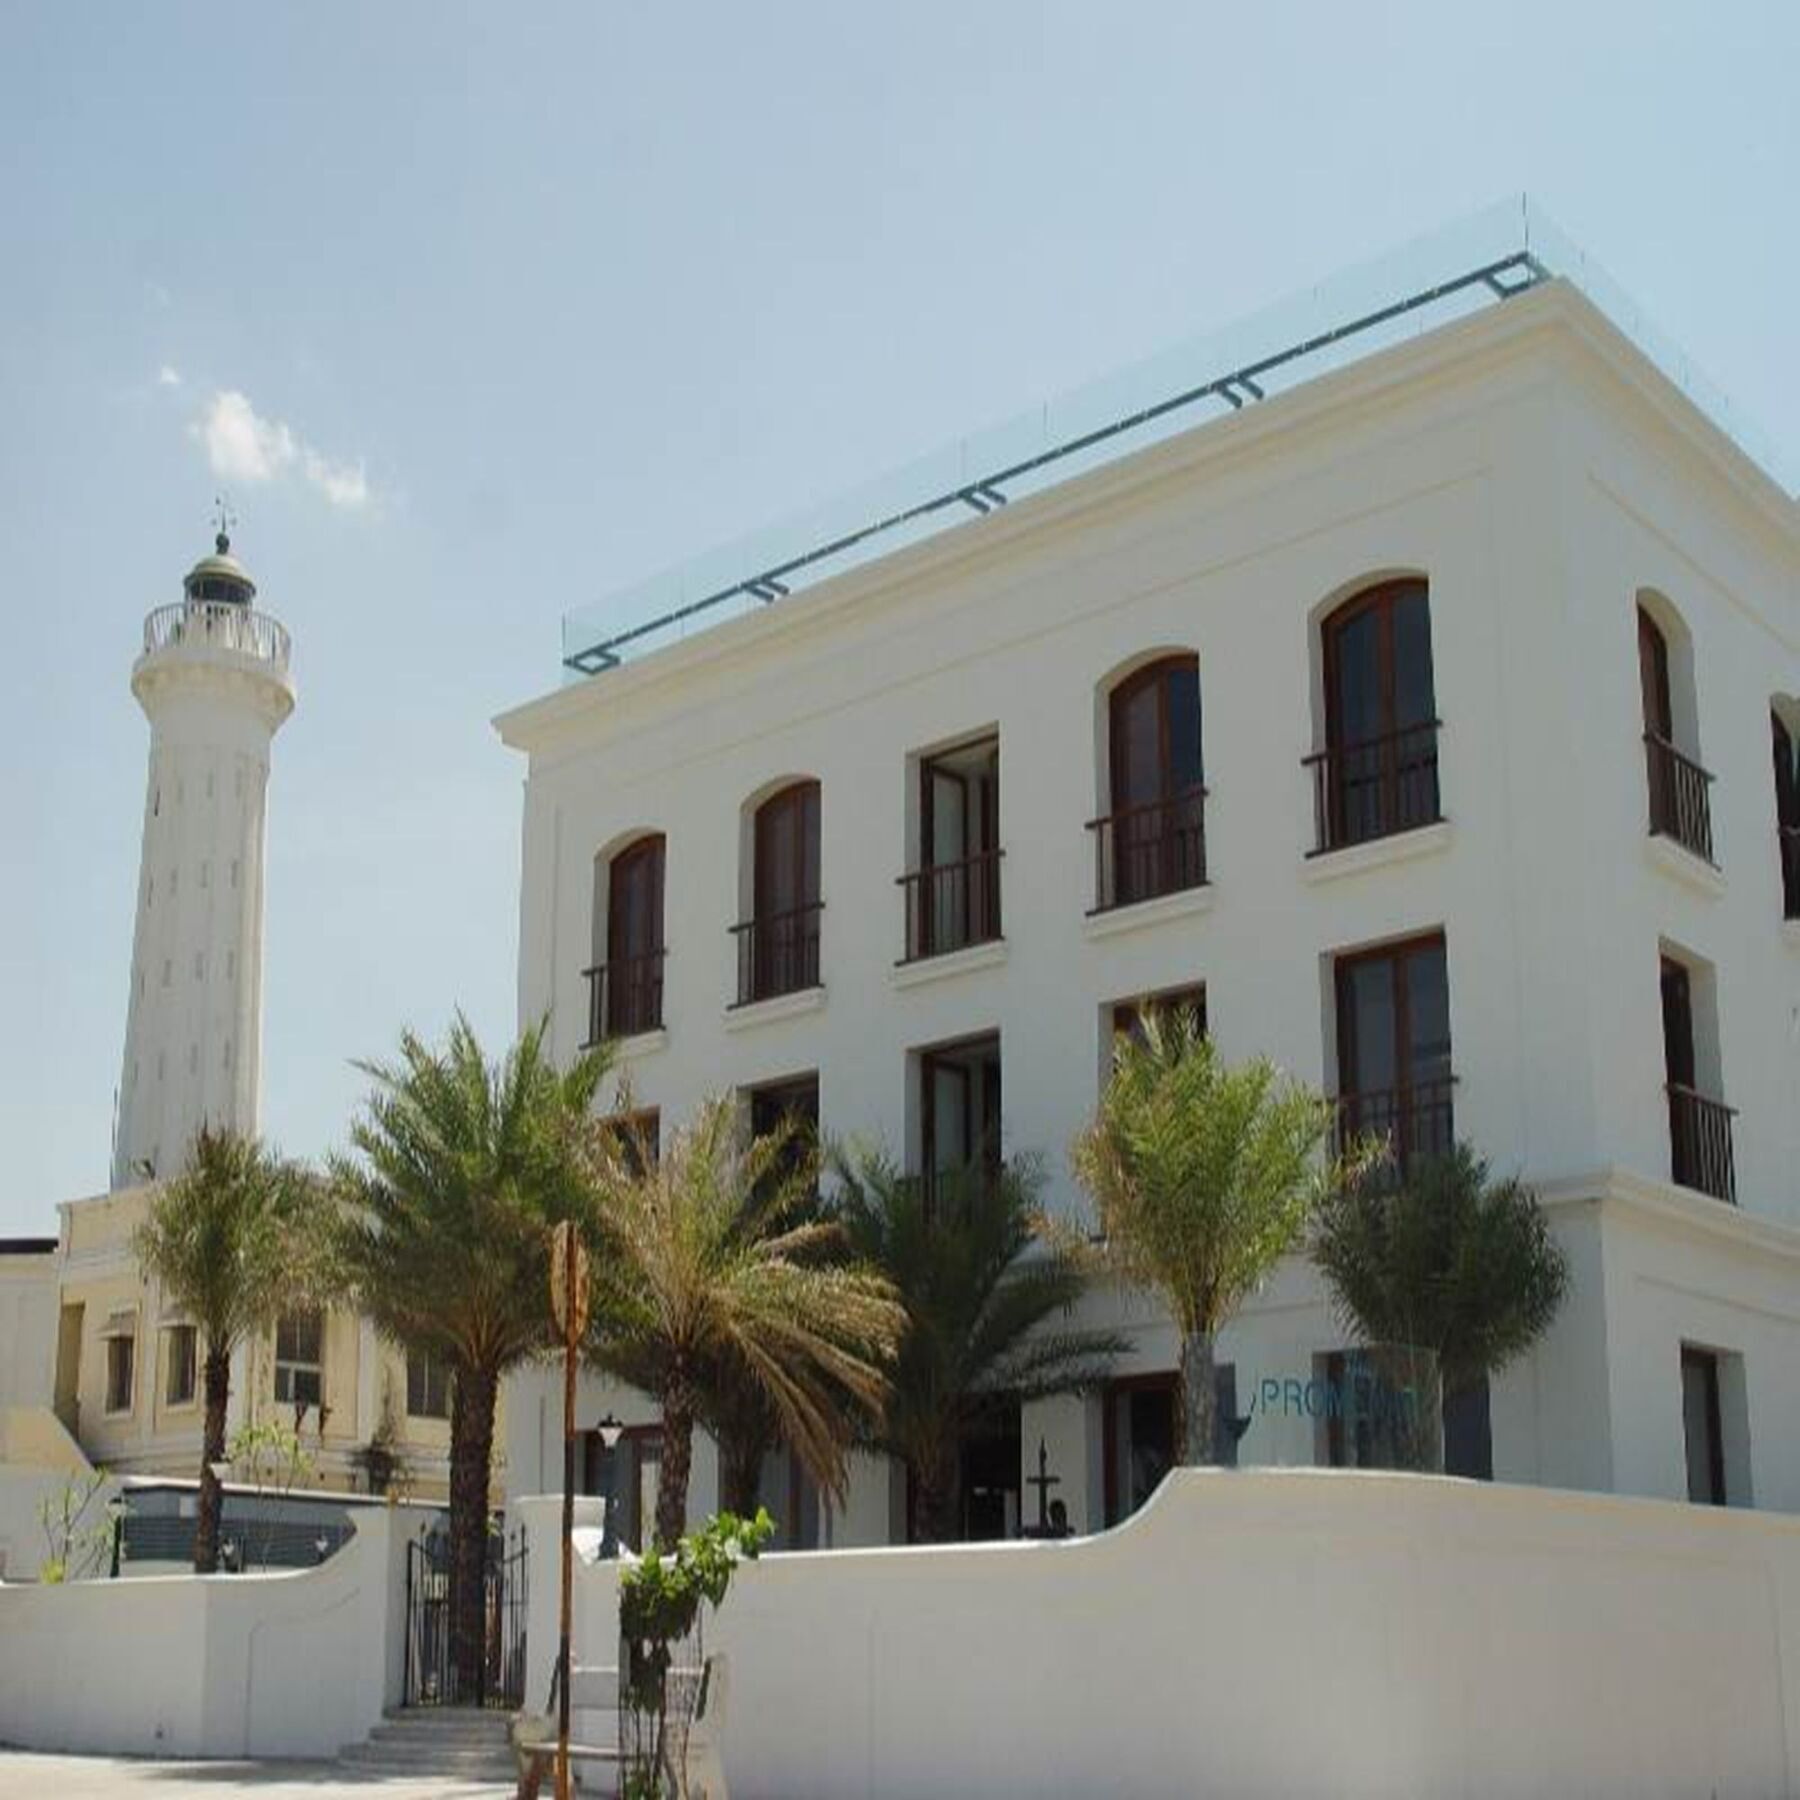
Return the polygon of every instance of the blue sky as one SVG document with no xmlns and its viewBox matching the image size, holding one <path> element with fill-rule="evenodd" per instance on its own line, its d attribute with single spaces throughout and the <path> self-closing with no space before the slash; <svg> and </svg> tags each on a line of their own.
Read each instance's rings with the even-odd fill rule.
<svg viewBox="0 0 1800 1800">
<path fill-rule="evenodd" d="M 0 909 L 0 1233 L 54 1229 L 55 1202 L 104 1188 L 124 1018 L 147 729 L 127 686 L 142 614 L 177 595 L 225 468 L 241 518 L 236 542 L 295 639 L 301 704 L 276 744 L 269 838 L 264 1130 L 296 1154 L 336 1145 L 363 1085 L 348 1059 L 387 1052 L 404 1022 L 437 1033 L 459 1003 L 496 1047 L 513 1028 L 520 766 L 493 739 L 489 716 L 556 683 L 561 612 L 1037 399 L 1233 317 L 1512 190 L 1527 189 L 1772 436 L 1790 463 L 1800 452 L 1800 357 L 1796 353 L 1799 10 L 1791 5 L 1359 5 L 686 5 L 72 6 L 14 0 L 0 11 L 0 535 L 5 557 L 0 753 L 8 815 Z"/>
</svg>

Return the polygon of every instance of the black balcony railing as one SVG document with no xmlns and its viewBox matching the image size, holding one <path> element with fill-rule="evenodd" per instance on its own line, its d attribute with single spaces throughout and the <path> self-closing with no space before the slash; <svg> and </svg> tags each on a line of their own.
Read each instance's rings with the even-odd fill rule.
<svg viewBox="0 0 1800 1800">
<path fill-rule="evenodd" d="M 663 1021 L 663 981 L 665 950 L 657 950 L 595 966 L 582 972 L 589 985 L 588 1034 L 584 1048 L 590 1048 L 606 1039 L 630 1036 L 661 1028 Z"/>
<path fill-rule="evenodd" d="M 1735 1175 L 1732 1136 L 1733 1109 L 1686 1086 L 1672 1083 L 1666 1085 L 1669 1109 L 1672 1177 L 1676 1183 L 1735 1205 Z"/>
<path fill-rule="evenodd" d="M 1204 823 L 1205 788 L 1198 785 L 1168 799 L 1141 803 L 1089 822 L 1088 828 L 1094 835 L 1096 863 L 1095 913 L 1206 885 L 1207 880 Z"/>
<path fill-rule="evenodd" d="M 1340 1150 L 1365 1137 L 1386 1140 L 1388 1159 L 1370 1177 L 1378 1182 L 1398 1180 L 1416 1159 L 1447 1154 L 1454 1148 L 1454 1075 L 1394 1088 L 1343 1094 L 1337 1097 L 1337 1143 Z"/>
<path fill-rule="evenodd" d="M 905 929 L 903 962 L 912 962 L 998 939 L 1001 935 L 1000 884 L 1002 850 L 994 849 L 954 862 L 934 864 L 896 878 L 905 895 Z"/>
<path fill-rule="evenodd" d="M 1316 855 L 1436 823 L 1442 817 L 1438 773 L 1440 720 L 1433 720 L 1357 743 L 1329 748 L 1303 759 L 1314 780 Z"/>
<path fill-rule="evenodd" d="M 1713 776 L 1659 735 L 1647 732 L 1644 737 L 1646 753 L 1649 807 L 1649 830 L 1652 835 L 1669 837 L 1708 863 L 1714 862 L 1710 814 L 1709 791 Z"/>
<path fill-rule="evenodd" d="M 821 901 L 812 903 L 743 922 L 730 928 L 737 944 L 738 981 L 736 1005 L 742 1006 L 820 985 L 820 927 Z"/>
<path fill-rule="evenodd" d="M 1784 826 L 1779 828 L 1779 838 L 1785 918 L 1791 920 L 1800 919 L 1800 827 Z"/>
</svg>

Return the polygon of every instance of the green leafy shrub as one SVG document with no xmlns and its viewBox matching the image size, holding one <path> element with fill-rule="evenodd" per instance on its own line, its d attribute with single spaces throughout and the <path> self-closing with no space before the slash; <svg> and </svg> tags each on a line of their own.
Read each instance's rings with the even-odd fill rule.
<svg viewBox="0 0 1800 1800">
<path fill-rule="evenodd" d="M 619 1580 L 620 1630 L 624 1654 L 620 1673 L 622 1726 L 628 1717 L 634 1728 L 620 1736 L 625 1755 L 620 1792 L 633 1799 L 650 1800 L 659 1793 L 660 1772 L 669 1769 L 669 1677 L 676 1646 L 691 1635 L 700 1621 L 702 1606 L 720 1607 L 739 1563 L 757 1558 L 776 1528 L 765 1508 L 750 1521 L 723 1511 L 699 1529 L 679 1537 L 671 1553 L 652 1548 L 640 1561 L 623 1569 Z"/>
</svg>

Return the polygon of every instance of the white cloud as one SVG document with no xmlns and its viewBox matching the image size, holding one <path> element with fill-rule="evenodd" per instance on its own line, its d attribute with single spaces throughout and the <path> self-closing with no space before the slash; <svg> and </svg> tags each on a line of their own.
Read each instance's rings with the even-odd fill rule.
<svg viewBox="0 0 1800 1800">
<path fill-rule="evenodd" d="M 165 363 L 159 367 L 156 378 L 157 386 L 164 388 L 179 388 L 182 384 L 182 375 L 172 366 Z"/>
<path fill-rule="evenodd" d="M 335 463 L 301 439 L 286 423 L 258 415 L 247 396 L 237 390 L 215 391 L 191 431 L 204 448 L 212 473 L 225 482 L 262 485 L 296 472 L 332 505 L 354 510 L 368 505 L 371 495 L 363 463 Z M 166 368 L 161 375 L 175 375 Z"/>
<path fill-rule="evenodd" d="M 370 496 L 363 463 L 334 465 L 309 448 L 304 453 L 304 473 L 306 478 L 332 505 L 355 509 L 365 506 Z"/>
</svg>

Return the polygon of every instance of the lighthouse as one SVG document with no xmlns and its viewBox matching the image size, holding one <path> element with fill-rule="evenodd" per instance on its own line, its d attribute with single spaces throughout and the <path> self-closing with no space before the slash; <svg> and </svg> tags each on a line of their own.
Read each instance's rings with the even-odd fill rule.
<svg viewBox="0 0 1800 1800">
<path fill-rule="evenodd" d="M 177 1173 L 201 1124 L 254 1134 L 259 1123 L 266 800 L 272 739 L 295 705 L 288 632 L 277 620 L 255 609 L 256 585 L 220 530 L 214 549 L 185 576 L 181 601 L 150 611 L 130 684 L 151 728 L 127 1022 L 112 1159 L 113 1189 Z"/>
</svg>

